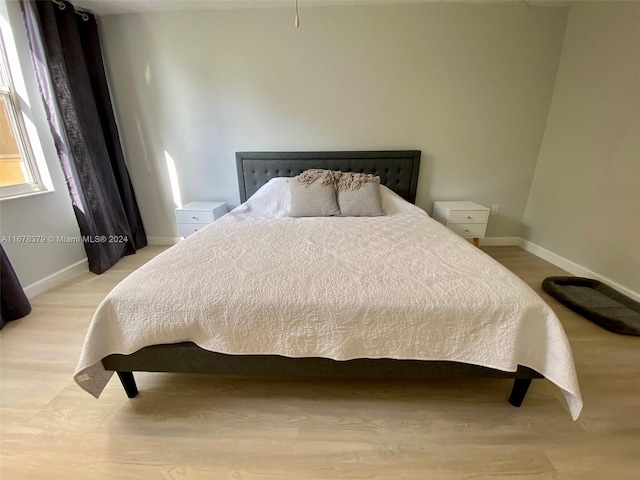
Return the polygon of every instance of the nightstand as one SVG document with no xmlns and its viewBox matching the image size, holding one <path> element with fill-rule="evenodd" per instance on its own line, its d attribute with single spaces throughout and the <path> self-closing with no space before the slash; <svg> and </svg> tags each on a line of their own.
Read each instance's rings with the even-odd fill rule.
<svg viewBox="0 0 640 480">
<path fill-rule="evenodd" d="M 186 237 L 201 229 L 227 213 L 227 207 L 225 202 L 191 202 L 175 210 L 177 224 L 180 236 Z"/>
<path fill-rule="evenodd" d="M 468 201 L 434 201 L 433 218 L 443 224 L 463 238 L 472 238 L 475 246 L 479 247 L 479 238 L 484 238 L 489 215 L 490 209 L 474 202 Z"/>
</svg>

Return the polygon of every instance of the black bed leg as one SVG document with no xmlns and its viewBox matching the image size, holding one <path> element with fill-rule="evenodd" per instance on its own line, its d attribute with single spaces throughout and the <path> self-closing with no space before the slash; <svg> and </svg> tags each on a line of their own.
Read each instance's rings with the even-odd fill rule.
<svg viewBox="0 0 640 480">
<path fill-rule="evenodd" d="M 531 378 L 517 378 L 514 382 L 511 394 L 509 399 L 509 403 L 516 407 L 520 407 L 522 403 L 530 385 L 532 380 Z"/>
<path fill-rule="evenodd" d="M 117 373 L 128 397 L 129 398 L 133 398 L 137 396 L 139 392 L 138 391 L 133 374 L 132 372 L 124 372 L 118 371 Z"/>
</svg>

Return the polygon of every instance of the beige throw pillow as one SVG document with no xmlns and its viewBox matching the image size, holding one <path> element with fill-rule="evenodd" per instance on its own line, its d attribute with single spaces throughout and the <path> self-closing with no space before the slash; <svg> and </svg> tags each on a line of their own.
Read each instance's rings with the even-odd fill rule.
<svg viewBox="0 0 640 480">
<path fill-rule="evenodd" d="M 304 184 L 299 182 L 297 177 L 289 180 L 290 198 L 291 196 L 290 209 L 290 215 L 293 217 L 329 216 L 340 215 L 340 209 L 337 203 L 335 185 L 332 181 L 328 183 L 324 180 L 325 176 L 318 176 L 316 179 L 309 183 Z"/>
<path fill-rule="evenodd" d="M 353 179 L 347 179 L 347 182 L 338 182 L 337 201 L 342 216 L 380 216 L 385 215 L 382 205 L 380 191 L 380 177 L 374 177 L 370 175 L 366 177 L 356 178 L 354 183 Z M 344 173 L 341 175 L 351 175 L 355 176 L 363 174 L 352 174 Z M 340 186 L 346 184 L 344 183 L 353 185 L 352 187 Z"/>
</svg>

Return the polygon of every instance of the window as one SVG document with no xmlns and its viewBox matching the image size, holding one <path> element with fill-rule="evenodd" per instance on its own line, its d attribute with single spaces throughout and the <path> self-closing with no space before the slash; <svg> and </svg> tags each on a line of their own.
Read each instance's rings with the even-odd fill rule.
<svg viewBox="0 0 640 480">
<path fill-rule="evenodd" d="M 25 126 L 22 113 L 19 108 L 20 103 L 16 95 L 9 68 L 5 47 L 0 35 L 0 198 L 12 197 L 45 190 L 34 157 Z"/>
</svg>

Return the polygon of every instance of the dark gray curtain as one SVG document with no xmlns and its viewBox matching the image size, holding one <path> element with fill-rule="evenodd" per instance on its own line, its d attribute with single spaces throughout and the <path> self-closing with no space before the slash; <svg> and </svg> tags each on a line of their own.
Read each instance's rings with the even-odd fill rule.
<svg viewBox="0 0 640 480">
<path fill-rule="evenodd" d="M 31 306 L 22 288 L 18 278 L 10 262 L 1 245 L 0 247 L 0 331 L 6 324 L 6 322 L 24 317 L 31 311 Z"/>
<path fill-rule="evenodd" d="M 50 1 L 20 1 L 29 38 L 32 58 L 58 154 L 64 173 L 81 233 L 86 239 L 84 243 L 91 271 L 102 274 L 123 256 L 133 253 L 147 244 L 146 236 L 122 150 L 107 84 L 95 17 L 90 14 L 79 16 L 71 3 L 64 2 L 64 9 Z"/>
</svg>

